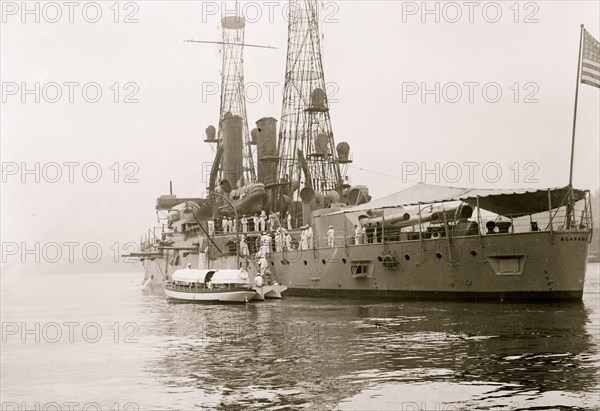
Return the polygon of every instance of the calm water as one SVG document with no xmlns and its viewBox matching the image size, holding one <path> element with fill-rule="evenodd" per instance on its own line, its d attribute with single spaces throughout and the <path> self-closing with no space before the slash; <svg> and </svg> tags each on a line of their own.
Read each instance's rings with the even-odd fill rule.
<svg viewBox="0 0 600 411">
<path fill-rule="evenodd" d="M 141 274 L 2 276 L 2 301 L 1 392 L 2 410 L 85 408 L 90 410 L 251 409 L 457 410 L 462 409 L 600 409 L 599 384 L 600 352 L 599 265 L 590 263 L 583 303 L 535 305 L 520 304 L 356 301 L 294 298 L 246 305 L 202 305 L 170 303 L 162 297 L 140 291 Z"/>
</svg>

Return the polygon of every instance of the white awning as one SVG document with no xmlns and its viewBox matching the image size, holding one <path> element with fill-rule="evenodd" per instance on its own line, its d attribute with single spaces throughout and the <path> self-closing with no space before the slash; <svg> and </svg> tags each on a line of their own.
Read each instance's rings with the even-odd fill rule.
<svg viewBox="0 0 600 411">
<path fill-rule="evenodd" d="M 565 205 L 570 191 L 570 187 L 539 189 L 478 189 L 442 186 L 420 183 L 406 189 L 371 202 L 337 211 L 328 215 L 379 209 L 456 201 L 464 201 L 472 206 L 476 206 L 479 198 L 479 207 L 500 215 L 517 217 L 549 210 L 551 204 L 552 209 Z M 573 196 L 576 201 L 585 198 L 585 191 L 579 190 L 573 190 Z"/>
<path fill-rule="evenodd" d="M 174 281 L 178 281 L 190 283 L 203 283 L 207 280 L 217 284 L 248 284 L 248 273 L 242 270 L 210 270 L 188 269 L 182 269 L 174 272 L 172 279 Z"/>
</svg>

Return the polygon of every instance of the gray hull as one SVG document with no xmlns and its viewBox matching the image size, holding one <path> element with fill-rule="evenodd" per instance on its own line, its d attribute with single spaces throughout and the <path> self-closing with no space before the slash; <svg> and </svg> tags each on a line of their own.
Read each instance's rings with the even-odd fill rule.
<svg viewBox="0 0 600 411">
<path fill-rule="evenodd" d="M 537 301 L 581 300 L 585 278 L 590 232 L 529 232 L 452 238 L 450 242 L 445 239 L 434 239 L 358 245 L 350 244 L 353 239 L 347 239 L 347 245 L 329 248 L 271 253 L 270 259 L 275 279 L 287 288 L 286 295 L 326 297 L 377 298 L 443 300 L 476 300 Z M 172 273 L 175 269 L 184 268 L 188 260 L 178 265 L 167 264 L 171 256 L 145 260 L 145 279 L 152 278 L 150 286 L 162 287 L 165 272 Z M 229 267 L 236 262 L 234 256 L 213 261 L 213 266 Z M 202 255 L 196 255 L 194 263 L 202 265 Z"/>
<path fill-rule="evenodd" d="M 288 295 L 358 297 L 383 297 L 405 299 L 515 300 L 520 301 L 580 300 L 582 296 L 587 260 L 589 232 L 568 232 L 562 233 L 533 232 L 529 233 L 453 238 L 449 244 L 446 240 L 430 240 L 380 244 L 355 245 L 275 254 L 273 259 L 275 269 L 283 284 L 288 286 Z"/>
</svg>

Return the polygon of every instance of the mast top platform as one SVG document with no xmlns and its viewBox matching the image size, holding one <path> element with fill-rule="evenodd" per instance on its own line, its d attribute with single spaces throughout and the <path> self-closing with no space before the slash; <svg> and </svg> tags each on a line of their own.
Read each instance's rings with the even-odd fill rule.
<svg viewBox="0 0 600 411">
<path fill-rule="evenodd" d="M 245 28 L 245 20 L 243 17 L 235 15 L 230 15 L 232 16 L 227 16 L 223 17 L 221 21 L 222 23 L 222 27 L 225 29 L 233 30 L 237 30 Z"/>
</svg>

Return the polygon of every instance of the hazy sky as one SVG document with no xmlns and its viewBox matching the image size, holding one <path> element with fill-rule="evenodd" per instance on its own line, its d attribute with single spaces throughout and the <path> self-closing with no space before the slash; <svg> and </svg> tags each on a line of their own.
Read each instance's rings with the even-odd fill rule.
<svg viewBox="0 0 600 411">
<path fill-rule="evenodd" d="M 154 209 L 156 196 L 167 193 L 170 179 L 178 196 L 202 196 L 213 150 L 203 140 L 205 127 L 218 121 L 220 52 L 218 46 L 186 43 L 183 39 L 220 40 L 220 14 L 234 3 L 189 1 L 140 1 L 136 2 L 77 2 L 73 10 L 62 3 L 27 2 L 32 13 L 24 15 L 21 2 L 2 2 L 1 47 L 1 158 L 3 166 L 1 235 L 3 243 L 99 242 L 106 254 L 114 242 L 120 248 L 129 241 L 138 241 L 144 230 L 157 224 Z M 354 162 L 348 171 L 353 183 L 368 185 L 375 199 L 419 181 L 491 188 L 560 186 L 567 184 L 580 23 L 595 37 L 600 38 L 600 9 L 598 1 L 484 2 L 426 2 L 427 14 L 422 2 L 379 1 L 325 1 L 321 10 L 324 62 L 335 139 L 350 143 Z M 280 117 L 287 35 L 286 2 L 239 2 L 247 21 L 246 42 L 274 46 L 278 49 L 246 49 L 245 64 L 250 129 L 261 116 Z M 574 184 L 580 188 L 599 187 L 600 90 L 583 84 L 580 88 Z M 96 104 L 84 100 L 83 85 L 91 102 L 100 88 L 102 95 Z M 24 175 L 22 165 L 33 171 Z M 70 103 L 69 89 L 75 90 Z"/>
</svg>

